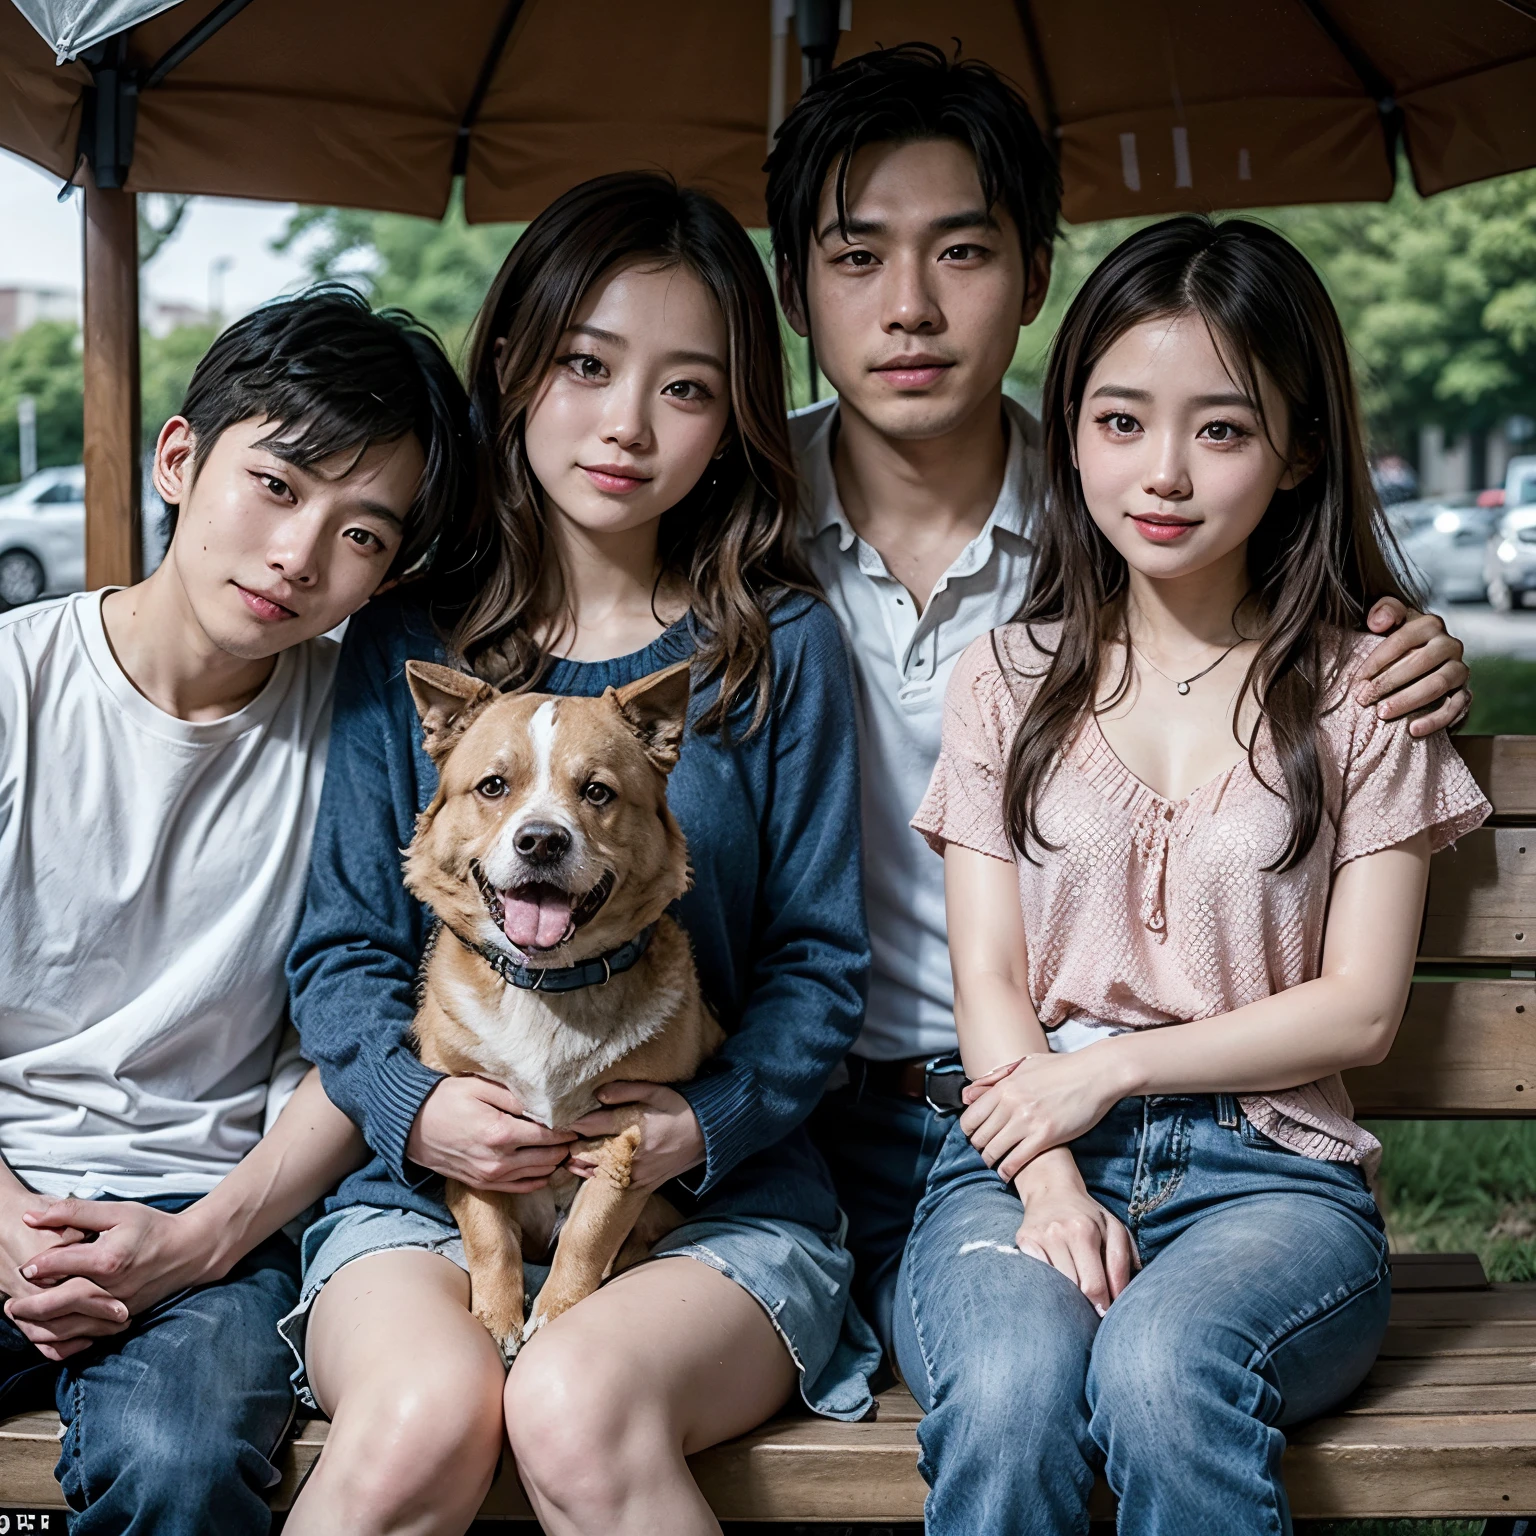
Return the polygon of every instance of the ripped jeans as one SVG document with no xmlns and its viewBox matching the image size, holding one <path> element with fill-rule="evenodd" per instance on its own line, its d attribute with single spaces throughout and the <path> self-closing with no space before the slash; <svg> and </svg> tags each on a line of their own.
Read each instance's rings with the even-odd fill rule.
<svg viewBox="0 0 1536 1536">
<path fill-rule="evenodd" d="M 1015 1248 L 1021 1202 L 985 1165 L 955 1123 L 935 1161 L 902 1264 L 895 1316 L 896 1349 L 904 1378 L 927 1413 L 918 1430 L 929 1536 L 1080 1536 L 1088 1531 L 1088 1496 L 1100 1468 L 1118 1497 L 1121 1536 L 1268 1536 L 1293 1529 L 1280 1471 L 1285 1426 L 1328 1410 L 1364 1379 L 1384 1333 L 1391 1300 L 1386 1246 L 1379 1216 L 1359 1169 L 1287 1152 L 1252 1127 L 1229 1095 L 1124 1099 L 1071 1148 L 1091 1195 L 1128 1226 L 1144 1266 L 1102 1319 L 1068 1278 Z"/>
</svg>

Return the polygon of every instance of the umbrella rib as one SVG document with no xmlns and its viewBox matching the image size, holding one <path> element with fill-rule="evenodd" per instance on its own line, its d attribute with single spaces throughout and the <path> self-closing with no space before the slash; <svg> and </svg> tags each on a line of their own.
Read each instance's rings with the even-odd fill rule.
<svg viewBox="0 0 1536 1536">
<path fill-rule="evenodd" d="M 1385 113 L 1393 99 L 1393 86 L 1368 57 L 1342 29 L 1319 0 L 1301 0 L 1302 4 L 1344 58 L 1362 87 Z"/>
<path fill-rule="evenodd" d="M 1038 83 L 1047 120 L 1046 126 L 1053 143 L 1060 137 L 1060 117 L 1051 79 L 1047 71 L 1031 0 L 1015 0 L 1015 8 L 1026 51 Z"/>
<path fill-rule="evenodd" d="M 1321 0 L 1301 0 L 1302 5 L 1333 44 L 1377 107 L 1380 116 L 1389 175 L 1395 181 L 1397 149 L 1402 130 L 1403 121 L 1401 109 L 1395 99 L 1392 83 L 1328 12 Z"/>
<path fill-rule="evenodd" d="M 224 0 L 219 5 L 166 52 L 148 71 L 140 86 L 141 90 L 158 86 L 167 75 L 249 4 L 252 0 Z"/>
<path fill-rule="evenodd" d="M 467 168 L 470 137 L 511 34 L 524 4 L 524 0 L 508 0 L 481 66 L 474 88 L 457 130 L 450 174 L 463 175 Z"/>
</svg>

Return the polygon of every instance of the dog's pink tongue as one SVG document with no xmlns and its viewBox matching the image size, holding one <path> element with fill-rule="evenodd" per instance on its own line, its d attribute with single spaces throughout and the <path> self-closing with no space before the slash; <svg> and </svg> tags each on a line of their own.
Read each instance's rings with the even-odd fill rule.
<svg viewBox="0 0 1536 1536">
<path fill-rule="evenodd" d="M 504 930 L 509 941 L 520 949 L 547 949 L 560 942 L 570 922 L 570 896 L 551 888 L 535 886 L 503 893 Z"/>
</svg>

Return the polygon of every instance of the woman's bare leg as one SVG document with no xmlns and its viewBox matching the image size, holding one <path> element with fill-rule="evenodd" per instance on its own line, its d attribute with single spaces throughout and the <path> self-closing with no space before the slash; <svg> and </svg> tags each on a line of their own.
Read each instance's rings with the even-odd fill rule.
<svg viewBox="0 0 1536 1536">
<path fill-rule="evenodd" d="M 463 1536 L 485 1496 L 502 1446 L 503 1364 L 488 1332 L 468 1310 L 469 1278 L 451 1260 L 420 1250 L 400 1249 L 370 1255 L 347 1264 L 327 1283 L 314 1304 L 306 1336 L 306 1369 L 317 1399 L 332 1421 L 327 1443 L 284 1528 L 288 1536 Z"/>
<path fill-rule="evenodd" d="M 747 1291 L 701 1262 L 678 1256 L 647 1263 L 617 1278 L 536 1334 L 514 1363 L 505 1392 L 507 1426 L 522 1482 L 547 1536 L 719 1536 L 720 1527 L 686 1467 L 685 1456 L 760 1425 L 785 1402 L 796 1383 L 795 1364 L 761 1306 Z"/>
</svg>

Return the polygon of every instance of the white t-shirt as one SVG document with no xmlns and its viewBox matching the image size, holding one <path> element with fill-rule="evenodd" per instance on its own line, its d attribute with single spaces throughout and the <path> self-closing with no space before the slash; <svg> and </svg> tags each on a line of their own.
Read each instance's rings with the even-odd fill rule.
<svg viewBox="0 0 1536 1536">
<path fill-rule="evenodd" d="M 137 692 L 119 667 L 105 638 L 99 590 L 0 614 L 0 1155 L 25 1183 L 44 1194 L 144 1196 L 207 1192 L 250 1151 L 304 1068 L 286 1046 L 284 961 L 301 909 L 313 825 L 321 791 L 338 644 L 323 638 L 281 652 L 266 687 L 245 709 L 215 722 L 191 723 L 166 714 Z"/>
<path fill-rule="evenodd" d="M 956 557 L 919 615 L 906 587 L 890 573 L 879 553 L 854 533 L 839 502 L 831 456 L 838 413 L 835 398 L 791 415 L 791 433 L 807 494 L 805 546 L 809 561 L 849 639 L 858 701 L 865 881 L 872 963 L 867 1011 L 855 1054 L 883 1061 L 950 1051 L 957 1045 L 945 914 L 943 864 L 908 825 L 924 796 L 939 753 L 945 688 L 956 661 L 973 639 L 1012 619 L 1024 597 L 1033 552 L 1028 533 L 1041 485 L 1040 426 L 1017 402 L 1005 401 L 1011 439 L 1003 486 L 984 526 Z"/>
</svg>

